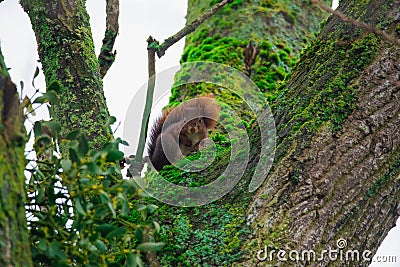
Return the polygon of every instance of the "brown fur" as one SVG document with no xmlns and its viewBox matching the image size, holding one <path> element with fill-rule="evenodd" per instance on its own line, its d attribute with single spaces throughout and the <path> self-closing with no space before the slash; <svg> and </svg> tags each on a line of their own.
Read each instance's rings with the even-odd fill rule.
<svg viewBox="0 0 400 267">
<path fill-rule="evenodd" d="M 182 104 L 176 107 L 164 110 L 161 116 L 157 118 L 151 129 L 148 147 L 148 153 L 151 161 L 156 170 L 160 170 L 166 165 L 172 164 L 166 157 L 161 144 L 161 135 L 163 137 L 166 152 L 173 157 L 172 162 L 176 161 L 180 155 L 179 151 L 174 151 L 174 146 L 179 145 L 182 155 L 186 156 L 191 153 L 199 150 L 199 144 L 203 139 L 207 137 L 207 131 L 214 128 L 216 126 L 220 111 L 220 108 L 215 101 L 212 96 L 208 95 Z M 208 117 L 198 117 L 203 114 Z M 186 118 L 194 118 L 188 121 Z"/>
</svg>

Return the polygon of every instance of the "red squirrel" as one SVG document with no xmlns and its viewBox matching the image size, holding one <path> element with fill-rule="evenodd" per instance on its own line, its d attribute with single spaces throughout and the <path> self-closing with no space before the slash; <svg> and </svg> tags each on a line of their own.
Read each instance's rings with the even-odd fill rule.
<svg viewBox="0 0 400 267">
<path fill-rule="evenodd" d="M 151 129 L 148 146 L 148 153 L 150 160 L 157 171 L 160 171 L 165 165 L 169 165 L 179 159 L 181 155 L 186 156 L 193 152 L 199 151 L 199 145 L 202 140 L 207 137 L 208 130 L 212 129 L 216 126 L 220 111 L 220 109 L 212 95 L 206 95 L 188 101 L 176 107 L 165 109 L 160 117 L 156 119 Z M 170 156 L 168 160 L 166 154 Z M 180 154 L 177 149 L 180 148 Z"/>
</svg>

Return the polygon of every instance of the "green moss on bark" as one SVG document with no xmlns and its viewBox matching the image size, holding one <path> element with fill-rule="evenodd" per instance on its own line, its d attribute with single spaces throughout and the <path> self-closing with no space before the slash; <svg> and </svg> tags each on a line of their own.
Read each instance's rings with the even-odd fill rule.
<svg viewBox="0 0 400 267">
<path fill-rule="evenodd" d="M 61 85 L 59 96 L 61 100 L 59 104 L 52 107 L 53 119 L 61 123 L 62 129 L 60 135 L 61 139 L 69 130 L 81 129 L 88 135 L 91 147 L 100 148 L 111 136 L 111 131 L 109 127 L 105 127 L 110 117 L 104 96 L 98 61 L 95 54 L 89 21 L 89 17 L 85 9 L 85 1 L 79 1 L 71 2 L 63 0 L 52 2 L 37 0 L 35 1 L 21 1 L 31 20 L 38 44 L 39 54 L 46 80 L 46 84 L 50 85 L 55 80 L 60 81 Z"/>
<path fill-rule="evenodd" d="M 0 266 L 32 266 L 30 247 L 25 214 L 25 199 L 26 199 L 24 170 L 26 163 L 24 152 L 26 139 L 26 134 L 23 125 L 24 122 L 21 108 L 15 85 L 10 81 L 0 49 Z"/>
<path fill-rule="evenodd" d="M 298 53 L 319 28 L 319 23 L 324 16 L 319 9 L 302 1 L 269 1 L 236 1 L 212 17 L 186 38 L 186 46 L 180 62 L 209 61 L 226 64 L 242 72 L 246 72 L 257 85 L 271 103 L 276 103 L 280 96 L 285 81 L 298 59 Z M 260 146 L 259 128 L 251 111 L 235 94 L 216 86 L 203 84 L 187 84 L 173 89 L 169 105 L 174 105 L 201 94 L 213 93 L 219 101 L 228 105 L 240 115 L 250 137 L 250 149 L 251 157 L 243 177 L 230 193 L 216 202 L 201 207 L 189 208 L 178 208 L 156 203 L 160 206 L 156 219 L 164 222 L 160 235 L 161 239 L 168 245 L 164 252 L 159 253 L 162 264 L 181 266 L 230 266 L 246 257 L 241 246 L 249 238 L 250 230 L 246 222 L 247 218 L 246 210 L 253 194 L 248 192 L 248 187 L 254 168 L 258 162 Z M 205 175 L 183 173 L 173 167 L 166 167 L 161 173 L 165 178 L 174 183 L 189 186 L 198 186 L 215 180 L 228 163 L 230 154 L 220 149 L 217 153 L 218 160 L 213 163 L 210 171 Z M 207 1 L 189 0 L 188 22 L 193 20 L 217 1 Z M 260 51 L 250 66 L 246 65 L 244 53 L 249 43 L 255 44 Z M 284 221 L 270 237 L 275 237 L 285 231 L 288 221 Z M 176 75 L 177 83 L 188 78 L 189 73 L 183 70 Z M 221 128 L 216 129 L 223 135 L 225 131 Z M 214 141 L 219 142 L 215 134 Z"/>
</svg>

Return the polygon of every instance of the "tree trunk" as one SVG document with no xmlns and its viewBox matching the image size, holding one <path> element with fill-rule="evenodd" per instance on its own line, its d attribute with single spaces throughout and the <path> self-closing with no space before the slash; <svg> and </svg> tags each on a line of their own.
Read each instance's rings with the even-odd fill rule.
<svg viewBox="0 0 400 267">
<path fill-rule="evenodd" d="M 360 253 L 360 261 L 333 258 L 326 256 L 319 262 L 307 259 L 300 261 L 298 265 L 311 266 L 341 266 L 345 263 L 352 266 L 366 266 L 384 238 L 395 223 L 400 211 L 399 199 L 400 145 L 400 98 L 399 90 L 400 48 L 394 44 L 383 40 L 378 36 L 341 21 L 336 17 L 330 17 L 318 37 L 305 52 L 284 89 L 285 96 L 275 104 L 283 107 L 275 113 L 279 143 L 277 148 L 276 165 L 254 197 L 247 214 L 251 219 L 254 236 L 246 242 L 245 249 L 249 256 L 244 266 L 265 266 L 255 256 L 258 251 L 267 249 L 305 251 L 313 249 L 318 257 L 325 248 L 342 249 L 343 254 L 354 249 Z M 341 1 L 340 9 L 348 16 L 367 23 L 399 38 L 398 23 L 400 1 L 371 0 L 367 1 Z M 362 253 L 372 251 L 365 259 L 361 257 Z M 277 263 L 276 256 L 269 263 Z"/>
<path fill-rule="evenodd" d="M 59 0 L 55 1 L 35 0 L 21 0 L 22 5 L 29 16 L 37 39 L 39 55 L 48 87 L 54 81 L 60 82 L 61 88 L 58 94 L 61 100 L 59 104 L 52 106 L 52 118 L 61 124 L 60 138 L 64 137 L 67 132 L 78 129 L 82 129 L 88 137 L 92 148 L 100 148 L 112 135 L 108 122 L 110 117 L 104 95 L 98 60 L 95 55 L 93 42 L 88 15 L 85 8 L 85 1 L 81 0 L 75 1 Z"/>
<path fill-rule="evenodd" d="M 195 266 L 206 263 L 213 266 L 293 266 L 367 266 L 380 244 L 399 216 L 400 126 L 399 82 L 400 48 L 393 43 L 382 40 L 381 37 L 332 16 L 325 22 L 320 34 L 310 45 L 294 68 L 294 61 L 322 18 L 318 8 L 307 1 L 294 1 L 288 4 L 284 1 L 233 1 L 232 6 L 214 17 L 188 38 L 182 61 L 206 60 L 228 64 L 247 74 L 261 89 L 272 108 L 276 123 L 278 137 L 274 166 L 255 195 L 246 193 L 246 184 L 241 182 L 232 193 L 214 204 L 200 208 L 168 210 L 173 216 L 168 243 L 172 248 L 164 258 L 171 260 L 186 259 L 185 264 Z M 386 1 L 380 0 L 358 1 L 342 0 L 340 8 L 347 16 L 367 23 L 399 39 L 398 19 L 400 2 L 396 0 Z M 248 130 L 251 134 L 252 153 L 244 180 L 249 180 L 257 162 L 259 139 L 255 126 Z M 178 101 L 200 93 L 197 86 L 173 89 L 173 100 Z M 207 2 L 189 0 L 188 21 L 207 9 Z M 235 107 L 235 102 L 219 94 L 221 100 Z M 254 56 L 245 52 L 250 50 L 256 51 Z M 240 106 L 236 105 L 238 111 L 244 113 Z M 293 66 L 294 70 L 284 82 Z M 230 255 L 228 259 L 220 255 Z"/>
<path fill-rule="evenodd" d="M 292 1 L 288 4 L 275 1 L 235 1 L 205 22 L 193 33 L 186 38 L 186 47 L 181 61 L 212 61 L 229 65 L 250 76 L 267 98 L 275 99 L 278 94 L 278 88 L 297 61 L 297 55 L 317 31 L 321 20 L 328 15 L 306 1 Z M 259 130 L 255 127 L 249 129 L 252 155 L 244 176 L 232 192 L 216 202 L 201 207 L 187 208 L 177 208 L 157 203 L 161 207 L 158 213 L 165 226 L 160 234 L 163 241 L 168 245 L 159 256 L 162 264 L 172 266 L 230 266 L 247 258 L 242 245 L 253 236 L 246 222 L 247 217 L 246 210 L 254 194 L 247 191 L 254 168 L 258 161 L 257 157 L 260 149 Z M 223 158 L 214 163 L 207 174 L 196 175 L 178 172 L 174 169 L 165 169 L 160 173 L 171 182 L 187 185 L 188 181 L 200 181 L 202 185 L 215 180 L 226 167 L 230 154 L 229 150 L 228 153 L 218 155 Z M 227 103 L 236 111 L 241 112 L 245 121 L 252 125 L 251 116 L 234 97 L 216 88 L 207 91 L 216 92 L 217 100 Z M 178 102 L 205 92 L 196 85 L 187 84 L 183 87 L 175 87 L 172 91 L 172 100 Z M 187 17 L 189 23 L 218 1 L 197 1 L 191 0 L 189 4 Z M 176 78 L 187 76 L 180 73 Z"/>
<path fill-rule="evenodd" d="M 26 134 L 23 125 L 24 120 L 15 85 L 11 81 L 3 60 L 3 56 L 0 49 L 0 266 L 32 266 L 30 246 L 25 213 L 25 199 L 26 199 L 24 170 L 26 163 L 24 152 L 26 140 Z"/>
</svg>

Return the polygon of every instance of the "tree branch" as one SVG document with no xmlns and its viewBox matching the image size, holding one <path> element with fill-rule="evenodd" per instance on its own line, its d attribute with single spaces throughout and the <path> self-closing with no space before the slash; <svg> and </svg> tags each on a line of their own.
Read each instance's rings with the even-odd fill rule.
<svg viewBox="0 0 400 267">
<path fill-rule="evenodd" d="M 98 59 L 100 66 L 100 70 L 101 76 L 103 79 L 107 72 L 113 63 L 116 55 L 116 51 L 112 51 L 114 46 L 115 40 L 118 34 L 119 28 L 118 17 L 119 19 L 119 0 L 106 0 L 106 15 L 107 13 L 106 22 L 106 29 L 104 38 L 102 42 L 103 43 L 100 54 L 99 53 Z"/>
<path fill-rule="evenodd" d="M 129 171 L 131 175 L 140 175 L 140 173 L 143 168 L 143 154 L 146 141 L 146 136 L 148 128 L 149 118 L 153 101 L 153 98 L 155 86 L 156 73 L 155 66 L 155 57 L 156 49 L 154 46 L 158 45 L 158 43 L 154 38 L 150 36 L 147 40 L 148 44 L 148 83 L 145 107 L 143 113 L 141 125 L 141 129 L 139 139 L 137 150 L 134 162 L 132 162 Z"/>
<path fill-rule="evenodd" d="M 400 40 L 387 34 L 386 32 L 382 31 L 377 28 L 370 25 L 364 22 L 353 19 L 348 17 L 341 12 L 337 10 L 335 10 L 325 5 L 321 2 L 318 0 L 312 0 L 313 4 L 317 5 L 318 6 L 322 9 L 336 16 L 340 19 L 345 22 L 349 22 L 354 25 L 360 28 L 362 28 L 369 32 L 371 32 L 377 35 L 382 37 L 385 40 L 400 46 Z"/>
<path fill-rule="evenodd" d="M 157 52 L 158 57 L 160 58 L 164 55 L 166 50 L 171 46 L 180 40 L 187 35 L 194 31 L 199 25 L 212 16 L 220 10 L 227 4 L 232 2 L 234 0 L 224 0 L 214 6 L 191 23 L 172 36 L 164 40 L 164 42 L 158 47 Z"/>
</svg>

